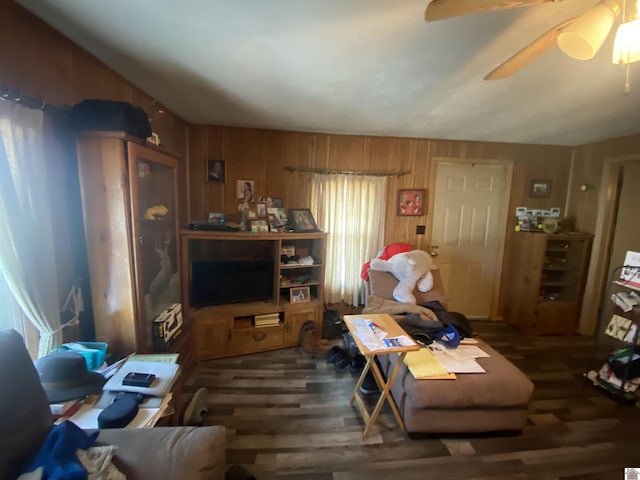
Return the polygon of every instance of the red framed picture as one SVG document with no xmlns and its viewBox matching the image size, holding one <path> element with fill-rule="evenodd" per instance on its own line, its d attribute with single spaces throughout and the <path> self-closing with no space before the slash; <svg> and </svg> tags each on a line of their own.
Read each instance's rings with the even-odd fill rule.
<svg viewBox="0 0 640 480">
<path fill-rule="evenodd" d="M 425 214 L 427 201 L 426 196 L 426 189 L 401 189 L 398 193 L 398 199 L 397 214 L 400 216 L 419 216 Z"/>
</svg>

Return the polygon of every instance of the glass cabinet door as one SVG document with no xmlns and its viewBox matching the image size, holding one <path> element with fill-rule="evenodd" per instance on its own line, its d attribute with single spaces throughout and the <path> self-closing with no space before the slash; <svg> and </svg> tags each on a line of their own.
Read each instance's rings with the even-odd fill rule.
<svg viewBox="0 0 640 480">
<path fill-rule="evenodd" d="M 131 193 L 132 230 L 133 234 L 138 308 L 136 323 L 141 344 L 146 346 L 146 351 L 153 351 L 152 332 L 152 322 L 168 305 L 181 302 L 180 291 L 178 232 L 177 185 L 177 164 L 175 158 L 155 150 L 129 142 L 128 147 L 129 170 Z"/>
</svg>

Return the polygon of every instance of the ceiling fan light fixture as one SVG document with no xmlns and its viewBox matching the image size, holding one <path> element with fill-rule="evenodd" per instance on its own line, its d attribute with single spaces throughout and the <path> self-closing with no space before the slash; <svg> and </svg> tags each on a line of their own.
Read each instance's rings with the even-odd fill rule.
<svg viewBox="0 0 640 480">
<path fill-rule="evenodd" d="M 627 64 L 640 61 L 640 18 L 632 21 L 620 24 L 617 30 L 613 50 L 612 63 L 617 64 Z"/>
<path fill-rule="evenodd" d="M 581 60 L 588 60 L 593 58 L 600 48 L 605 40 L 611 29 L 614 21 L 619 12 L 620 8 L 617 2 L 613 1 L 607 1 L 592 8 L 579 17 L 570 25 L 563 30 L 558 36 L 557 42 L 560 49 L 567 55 L 573 58 Z"/>
</svg>

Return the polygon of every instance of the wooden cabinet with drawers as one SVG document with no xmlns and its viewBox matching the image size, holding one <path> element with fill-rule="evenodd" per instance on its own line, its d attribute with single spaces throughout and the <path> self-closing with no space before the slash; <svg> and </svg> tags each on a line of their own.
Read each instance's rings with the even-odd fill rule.
<svg viewBox="0 0 640 480">
<path fill-rule="evenodd" d="M 539 335 L 569 335 L 575 333 L 578 325 L 586 278 L 592 239 L 591 234 L 549 234 L 533 232 L 513 232 L 510 267 L 506 281 L 503 311 L 505 320 L 528 334 Z"/>
</svg>

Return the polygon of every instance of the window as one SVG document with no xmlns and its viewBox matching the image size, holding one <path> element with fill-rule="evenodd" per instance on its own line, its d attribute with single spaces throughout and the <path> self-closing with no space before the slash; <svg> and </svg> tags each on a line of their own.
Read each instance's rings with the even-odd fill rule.
<svg viewBox="0 0 640 480">
<path fill-rule="evenodd" d="M 0 103 L 0 276 L 0 297 L 5 311 L 11 312 L 9 320 L 3 319 L 3 326 L 10 321 L 12 327 L 22 332 L 29 347 L 30 343 L 28 329 L 34 327 L 40 335 L 36 356 L 44 356 L 61 343 L 60 321 L 54 243 L 48 187 L 47 165 L 43 145 L 43 112 L 7 102 Z"/>
<path fill-rule="evenodd" d="M 364 303 L 364 289 L 360 273 L 362 265 L 375 256 L 383 243 L 385 195 L 386 177 L 359 175 L 333 174 L 313 174 L 311 204 L 314 208 L 318 226 L 329 233 L 327 243 L 327 252 L 325 266 L 325 303 L 343 302 L 350 305 L 358 305 Z"/>
</svg>

